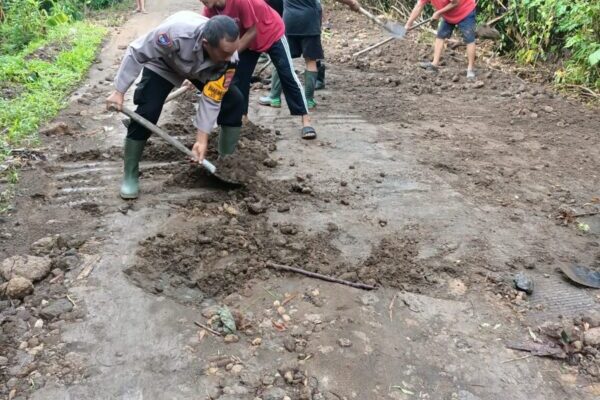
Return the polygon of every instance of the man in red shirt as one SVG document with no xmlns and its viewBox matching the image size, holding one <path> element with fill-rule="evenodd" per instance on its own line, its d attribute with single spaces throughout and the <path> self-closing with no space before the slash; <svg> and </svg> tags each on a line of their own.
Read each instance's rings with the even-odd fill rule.
<svg viewBox="0 0 600 400">
<path fill-rule="evenodd" d="M 418 0 L 406 24 L 406 29 L 410 28 L 421 13 L 427 3 L 431 3 L 436 10 L 432 17 L 437 20 L 442 17 L 435 42 L 433 61 L 429 62 L 421 63 L 421 67 L 433 71 L 437 71 L 444 46 L 444 41 L 450 37 L 455 27 L 458 26 L 462 34 L 464 41 L 467 46 L 467 56 L 468 60 L 467 75 L 467 79 L 475 79 L 474 67 L 476 51 L 475 44 L 476 18 L 476 5 L 475 0 Z"/>
<path fill-rule="evenodd" d="M 279 75 L 283 91 L 291 114 L 301 116 L 303 127 L 301 133 L 303 139 L 316 139 L 316 131 L 310 124 L 307 104 L 302 85 L 294 70 L 287 40 L 285 36 L 285 29 L 283 21 L 279 14 L 263 0 L 199 0 L 205 5 L 204 16 L 211 17 L 218 15 L 225 15 L 231 17 L 237 22 L 240 29 L 239 60 L 232 83 L 240 90 L 245 100 L 245 115 L 247 115 L 251 77 L 261 53 L 268 53 Z"/>
</svg>

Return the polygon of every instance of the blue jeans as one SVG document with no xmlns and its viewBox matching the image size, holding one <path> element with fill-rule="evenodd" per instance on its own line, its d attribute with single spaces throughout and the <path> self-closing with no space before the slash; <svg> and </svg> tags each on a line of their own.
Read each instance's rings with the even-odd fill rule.
<svg viewBox="0 0 600 400">
<path fill-rule="evenodd" d="M 460 31 L 463 37 L 465 44 L 470 44 L 475 42 L 476 20 L 476 13 L 475 9 L 461 21 L 457 24 L 451 24 L 447 22 L 442 18 L 437 34 L 437 38 L 444 39 L 448 39 L 452 35 L 454 28 L 458 25 Z"/>
</svg>

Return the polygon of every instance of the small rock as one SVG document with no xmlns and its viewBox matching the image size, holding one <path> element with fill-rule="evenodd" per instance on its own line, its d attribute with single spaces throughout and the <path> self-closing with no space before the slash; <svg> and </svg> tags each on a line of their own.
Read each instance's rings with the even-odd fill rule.
<svg viewBox="0 0 600 400">
<path fill-rule="evenodd" d="M 340 202 L 340 204 L 347 206 L 350 204 L 346 199 L 341 199 Z"/>
<path fill-rule="evenodd" d="M 458 75 L 454 75 L 452 78 L 452 82 L 459 82 L 460 78 Z"/>
<path fill-rule="evenodd" d="M 234 374 L 240 374 L 242 372 L 243 368 L 244 367 L 240 364 L 236 364 L 231 368 L 231 372 Z"/>
<path fill-rule="evenodd" d="M 473 86 L 475 88 L 480 89 L 478 88 L 483 88 L 485 85 L 486 84 L 482 81 L 476 81 Z"/>
<path fill-rule="evenodd" d="M 207 319 L 210 319 L 219 313 L 220 307 L 221 306 L 210 306 L 205 308 L 201 311 L 201 315 Z"/>
<path fill-rule="evenodd" d="M 7 357 L 1 356 L 0 357 L 0 366 L 4 366 L 8 365 L 8 361 L 9 361 Z"/>
<path fill-rule="evenodd" d="M 262 339 L 260 338 L 256 338 L 252 341 L 252 345 L 255 346 L 260 346 L 262 343 Z"/>
<path fill-rule="evenodd" d="M 583 343 L 581 341 L 577 340 L 572 343 L 573 349 L 577 352 L 581 352 L 583 348 Z"/>
<path fill-rule="evenodd" d="M 600 327 L 600 311 L 596 310 L 588 310 L 582 318 L 582 321 L 588 324 L 589 324 L 590 328 L 595 328 Z"/>
<path fill-rule="evenodd" d="M 345 181 L 341 181 L 340 184 L 342 187 L 346 187 L 348 184 L 349 183 Z"/>
<path fill-rule="evenodd" d="M 61 315 L 69 312 L 73 310 L 73 305 L 68 299 L 64 298 L 63 299 L 59 299 L 52 302 L 46 307 L 41 310 L 40 315 L 43 318 L 50 320 L 57 318 Z"/>
<path fill-rule="evenodd" d="M 532 278 L 522 272 L 520 272 L 514 277 L 513 281 L 516 289 L 524 292 L 528 294 L 532 294 L 534 289 L 534 282 Z"/>
<path fill-rule="evenodd" d="M 280 213 L 282 213 L 290 211 L 290 206 L 288 205 L 282 205 L 278 207 L 277 210 Z"/>
<path fill-rule="evenodd" d="M 50 273 L 51 267 L 51 261 L 48 257 L 26 256 L 14 256 L 4 260 L 0 266 L 0 271 L 5 280 L 9 280 L 16 276 L 19 276 L 27 279 L 33 282 L 39 281 L 43 279 Z"/>
<path fill-rule="evenodd" d="M 584 335 L 584 344 L 588 346 L 600 346 L 600 327 L 596 327 L 598 328 L 592 328 L 585 332 Z"/>
<path fill-rule="evenodd" d="M 554 111 L 553 107 L 549 106 L 544 106 L 543 109 L 546 113 L 552 113 Z"/>
<path fill-rule="evenodd" d="M 298 232 L 297 228 L 295 226 L 291 225 L 283 225 L 280 227 L 280 231 L 282 234 L 291 235 L 296 235 Z"/>
<path fill-rule="evenodd" d="M 351 343 L 350 339 L 345 338 L 341 338 L 337 341 L 339 345 L 339 346 L 343 348 L 347 348 L 352 346 L 352 341 Z"/>
<path fill-rule="evenodd" d="M 274 384 L 275 380 L 275 378 L 274 377 L 270 375 L 267 375 L 262 378 L 262 384 L 266 386 L 270 386 Z"/>
<path fill-rule="evenodd" d="M 287 383 L 290 384 L 294 381 L 294 376 L 292 371 L 288 371 L 284 374 L 284 378 Z"/>
<path fill-rule="evenodd" d="M 257 202 L 259 203 L 254 203 L 248 204 L 248 210 L 251 214 L 256 215 L 261 214 L 266 212 L 267 208 L 262 202 Z"/>
<path fill-rule="evenodd" d="M 46 255 L 52 252 L 52 251 L 57 245 L 57 243 L 59 238 L 58 234 L 53 236 L 50 236 L 40 239 L 32 244 L 31 247 L 32 252 L 36 255 Z"/>
<path fill-rule="evenodd" d="M 224 339 L 224 342 L 228 344 L 235 343 L 239 342 L 239 338 L 237 335 L 229 334 L 230 335 L 226 335 Z"/>
<path fill-rule="evenodd" d="M 21 299 L 30 294 L 34 291 L 33 283 L 29 279 L 18 276 L 9 281 L 6 287 L 6 297 L 14 299 Z"/>
<path fill-rule="evenodd" d="M 264 160 L 263 161 L 263 165 L 269 168 L 275 168 L 277 165 L 277 161 L 274 159 L 268 158 Z"/>
<path fill-rule="evenodd" d="M 296 351 L 296 343 L 295 339 L 291 338 L 287 338 L 284 342 L 284 347 L 288 352 L 292 353 Z"/>
<path fill-rule="evenodd" d="M 286 391 L 282 389 L 277 387 L 272 387 L 263 392 L 262 397 L 263 400 L 282 400 L 287 396 Z"/>
</svg>

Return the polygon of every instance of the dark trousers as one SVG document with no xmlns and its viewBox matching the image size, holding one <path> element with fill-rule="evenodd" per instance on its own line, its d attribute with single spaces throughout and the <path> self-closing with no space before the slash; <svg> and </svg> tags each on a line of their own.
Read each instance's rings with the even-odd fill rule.
<svg viewBox="0 0 600 400">
<path fill-rule="evenodd" d="M 301 116 L 308 114 L 308 110 L 302 84 L 295 73 L 287 41 L 284 35 L 281 39 L 274 43 L 272 47 L 267 51 L 280 78 L 283 92 L 291 115 Z M 249 50 L 240 53 L 240 59 L 235 72 L 232 85 L 237 86 L 244 98 L 244 114 L 247 114 L 249 101 L 250 81 L 258 60 L 260 53 Z"/>
<path fill-rule="evenodd" d="M 134 104 L 137 105 L 135 112 L 152 123 L 156 124 L 161 114 L 163 107 L 165 101 L 174 86 L 173 84 L 158 74 L 149 69 L 143 68 L 142 77 L 135 90 L 133 100 Z M 223 98 L 220 111 L 217 122 L 220 125 L 238 127 L 242 125 L 243 107 L 244 101 L 241 92 L 235 87 L 232 84 Z M 127 138 L 135 140 L 146 140 L 152 135 L 150 131 L 131 120 L 128 129 Z M 201 92 L 204 86 L 204 83 L 197 81 L 191 81 Z"/>
</svg>

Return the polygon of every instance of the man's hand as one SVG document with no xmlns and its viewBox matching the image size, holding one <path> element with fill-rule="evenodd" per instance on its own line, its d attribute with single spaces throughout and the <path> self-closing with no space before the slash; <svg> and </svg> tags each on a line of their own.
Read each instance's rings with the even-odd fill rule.
<svg viewBox="0 0 600 400">
<path fill-rule="evenodd" d="M 182 84 L 181 86 L 187 88 L 188 91 L 194 89 L 195 87 L 195 86 L 191 81 L 186 79 Z"/>
<path fill-rule="evenodd" d="M 432 18 L 434 20 L 439 20 L 443 14 L 438 11 L 437 11 L 433 13 Z"/>
<path fill-rule="evenodd" d="M 196 157 L 196 161 L 200 163 L 204 160 L 208 145 L 208 134 L 200 131 L 198 131 L 195 144 L 193 146 L 192 151 Z"/>
<path fill-rule="evenodd" d="M 360 3 L 356 0 L 347 0 L 347 3 L 346 3 L 351 10 L 355 12 L 358 12 L 360 7 Z"/>
<path fill-rule="evenodd" d="M 115 90 L 111 95 L 107 98 L 106 103 L 107 110 L 111 111 L 114 109 L 118 110 L 116 111 L 121 111 L 123 107 L 124 99 L 124 93 Z"/>
</svg>

